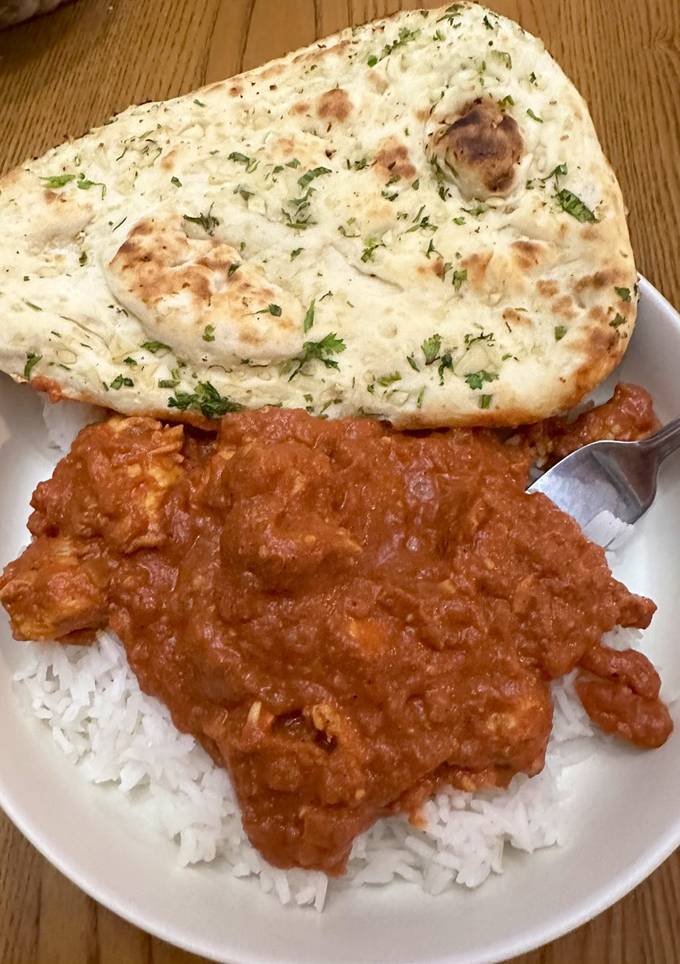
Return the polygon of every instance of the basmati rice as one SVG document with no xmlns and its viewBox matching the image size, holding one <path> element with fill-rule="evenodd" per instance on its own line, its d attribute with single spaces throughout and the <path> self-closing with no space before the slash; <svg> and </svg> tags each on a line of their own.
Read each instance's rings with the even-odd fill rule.
<svg viewBox="0 0 680 964">
<path fill-rule="evenodd" d="M 124 649 L 116 636 L 104 631 L 91 647 L 64 647 L 52 644 L 33 644 L 27 651 L 26 666 L 15 676 L 19 693 L 30 713 L 45 721 L 57 746 L 91 783 L 115 783 L 134 805 L 152 813 L 159 830 L 178 844 L 178 863 L 186 865 L 221 859 L 234 877 L 257 877 L 261 888 L 286 904 L 323 908 L 328 882 L 324 874 L 295 870 L 283 871 L 270 867 L 250 844 L 242 829 L 237 803 L 226 771 L 217 767 L 191 736 L 177 732 L 165 707 L 142 692 L 127 662 Z M 544 772 L 531 779 L 517 775 L 507 791 L 499 793 L 440 792 L 423 807 L 425 829 L 416 829 L 402 816 L 382 820 L 355 842 L 346 878 L 329 886 L 385 885 L 396 879 L 410 881 L 435 895 L 455 885 L 478 887 L 491 873 L 502 873 L 505 844 L 528 853 L 560 842 L 563 825 L 564 778 L 568 766 L 584 758 L 595 731 L 573 692 L 572 676 L 553 686 L 554 724 Z"/>
<path fill-rule="evenodd" d="M 17 689 L 29 712 L 46 723 L 57 746 L 90 782 L 115 784 L 133 805 L 151 813 L 159 830 L 178 844 L 178 861 L 182 866 L 221 859 L 226 872 L 237 878 L 256 877 L 262 890 L 285 904 L 323 909 L 328 889 L 388 884 L 395 880 L 409 881 L 435 896 L 457 885 L 473 888 L 502 871 L 505 845 L 527 852 L 559 844 L 562 836 L 567 769 L 588 754 L 596 732 L 575 694 L 572 674 L 553 685 L 554 721 L 544 770 L 535 777 L 516 776 L 507 791 L 491 793 L 438 792 L 423 808 L 424 828 L 417 829 L 401 816 L 381 820 L 355 841 L 345 878 L 332 882 L 322 873 L 299 870 L 284 871 L 271 867 L 250 844 L 242 828 L 238 806 L 226 771 L 216 766 L 194 738 L 176 731 L 167 708 L 142 692 L 128 664 L 123 646 L 113 634 L 103 631 L 94 645 L 80 648 L 38 643 L 27 648 L 26 665 L 15 675 Z M 93 410 L 73 403 L 46 404 L 46 422 L 51 446 L 63 454 L 82 425 L 92 420 Z M 615 646 L 634 645 L 638 633 L 618 630 L 608 641 Z"/>
</svg>

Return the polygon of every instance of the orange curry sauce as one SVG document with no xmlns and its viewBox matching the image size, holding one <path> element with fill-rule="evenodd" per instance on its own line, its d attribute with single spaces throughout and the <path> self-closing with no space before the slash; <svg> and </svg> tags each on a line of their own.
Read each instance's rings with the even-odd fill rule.
<svg viewBox="0 0 680 964">
<path fill-rule="evenodd" d="M 384 813 L 412 813 L 441 784 L 462 788 L 505 787 L 515 773 L 537 774 L 542 768 L 552 720 L 550 681 L 581 666 L 577 689 L 588 713 L 601 727 L 645 748 L 661 745 L 673 727 L 659 694 L 659 678 L 644 655 L 603 647 L 602 635 L 616 626 L 646 627 L 656 607 L 612 578 L 602 550 L 585 539 L 576 524 L 543 496 L 525 494 L 528 468 L 537 451 L 545 460 L 601 434 L 637 438 L 655 425 L 650 399 L 641 389 L 621 387 L 612 403 L 571 423 L 559 419 L 504 440 L 491 430 L 465 430 L 401 433 L 369 420 L 324 421 L 301 412 L 272 409 L 226 416 L 216 438 L 146 418 L 114 418 L 82 431 L 50 480 L 37 486 L 29 525 L 34 541 L 0 579 L 0 594 L 17 638 L 86 643 L 105 625 L 119 633 L 142 689 L 166 703 L 178 728 L 192 734 L 232 776 L 249 838 L 271 863 L 342 873 L 354 838 Z"/>
</svg>

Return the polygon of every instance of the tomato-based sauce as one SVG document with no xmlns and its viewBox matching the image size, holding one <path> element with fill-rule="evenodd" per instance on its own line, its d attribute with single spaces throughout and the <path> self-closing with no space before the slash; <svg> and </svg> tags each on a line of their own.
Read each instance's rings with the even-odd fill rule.
<svg viewBox="0 0 680 964">
<path fill-rule="evenodd" d="M 585 445 L 603 439 L 615 439 L 621 441 L 634 441 L 645 437 L 660 427 L 649 393 L 639 386 L 623 383 L 617 385 L 610 400 L 601 405 L 587 409 L 579 417 L 559 416 L 548 419 L 521 430 L 522 439 L 533 449 L 536 460 L 544 467 L 554 464 Z"/>
<path fill-rule="evenodd" d="M 550 682 L 580 665 L 578 692 L 590 716 L 604 728 L 640 746 L 660 746 L 673 728 L 659 694 L 659 678 L 644 655 L 604 648 L 601 636 L 617 625 L 647 627 L 655 608 L 651 601 L 632 594 L 612 577 L 602 551 L 544 496 L 525 493 L 532 447 L 523 439 L 506 442 L 489 430 L 400 433 L 368 420 L 323 421 L 300 411 L 268 410 L 226 416 L 215 439 L 145 418 L 115 418 L 83 430 L 48 482 L 39 485 L 33 497 L 32 544 L 0 579 L 0 595 L 18 638 L 85 642 L 106 625 L 118 632 L 142 688 L 167 704 L 177 727 L 194 735 L 231 774 L 251 841 L 272 864 L 342 872 L 354 837 L 387 812 L 415 813 L 423 800 L 441 784 L 464 788 L 505 787 L 515 773 L 537 774 L 542 768 L 552 721 Z"/>
</svg>

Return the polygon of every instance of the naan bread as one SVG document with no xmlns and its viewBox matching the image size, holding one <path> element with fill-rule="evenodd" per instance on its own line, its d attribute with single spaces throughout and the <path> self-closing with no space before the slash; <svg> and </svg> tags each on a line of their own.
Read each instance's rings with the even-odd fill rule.
<svg viewBox="0 0 680 964">
<path fill-rule="evenodd" d="M 585 102 L 539 42 L 512 22 L 475 5 L 456 4 L 433 11 L 412 11 L 347 31 L 262 67 L 176 100 L 132 108 L 97 130 L 15 170 L 0 183 L 0 368 L 59 397 L 79 398 L 126 412 L 201 420 L 242 406 L 285 405 L 329 416 L 364 414 L 388 418 L 402 427 L 466 424 L 511 425 L 540 419 L 571 407 L 612 371 L 624 352 L 635 321 L 636 276 L 619 185 L 599 145 Z"/>
</svg>

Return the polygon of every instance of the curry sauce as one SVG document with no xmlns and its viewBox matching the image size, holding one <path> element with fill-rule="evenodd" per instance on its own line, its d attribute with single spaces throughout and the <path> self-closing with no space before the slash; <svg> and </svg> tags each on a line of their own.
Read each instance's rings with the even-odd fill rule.
<svg viewBox="0 0 680 964">
<path fill-rule="evenodd" d="M 17 638 L 86 642 L 104 625 L 118 632 L 143 690 L 166 703 L 178 728 L 192 734 L 231 775 L 252 844 L 272 863 L 342 873 L 354 838 L 382 815 L 402 811 L 412 815 L 436 787 L 505 788 L 515 773 L 536 774 L 542 769 L 552 722 L 551 681 L 581 666 L 577 691 L 595 722 L 641 747 L 659 746 L 673 729 L 653 667 L 641 653 L 607 649 L 601 637 L 615 626 L 647 627 L 656 607 L 612 578 L 603 550 L 587 541 L 576 524 L 543 496 L 525 493 L 537 429 L 504 440 L 492 431 L 459 429 L 405 434 L 368 420 L 325 421 L 298 410 L 271 409 L 226 416 L 216 438 L 146 418 L 115 418 L 82 431 L 50 480 L 37 487 L 29 526 L 34 542 L 0 579 L 0 594 Z M 616 417 L 631 437 L 649 431 L 654 416 L 643 395 L 625 393 L 596 427 L 606 434 Z M 562 449 L 587 431 L 579 420 L 554 430 Z M 539 440 L 544 453 L 550 448 L 545 431 Z"/>
</svg>

